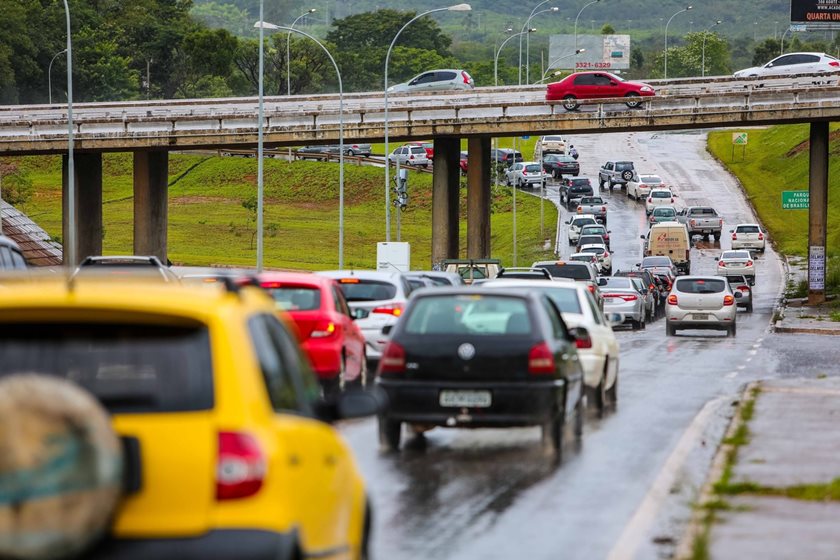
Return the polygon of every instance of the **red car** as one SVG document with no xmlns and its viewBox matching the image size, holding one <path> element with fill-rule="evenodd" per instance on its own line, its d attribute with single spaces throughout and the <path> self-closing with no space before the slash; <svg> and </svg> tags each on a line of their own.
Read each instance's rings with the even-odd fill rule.
<svg viewBox="0 0 840 560">
<path fill-rule="evenodd" d="M 434 157 L 434 144 L 431 142 L 407 142 L 406 145 L 419 146 L 423 147 L 426 152 L 426 155 L 429 160 L 432 161 Z"/>
<path fill-rule="evenodd" d="M 468 171 L 468 152 L 462 151 L 460 153 L 459 166 L 463 175 L 466 175 Z"/>
<path fill-rule="evenodd" d="M 547 85 L 546 101 L 562 101 L 565 109 L 570 111 L 579 108 L 578 99 L 625 98 L 626 105 L 632 109 L 641 105 L 641 97 L 655 96 L 654 88 L 646 83 L 626 81 L 610 72 L 580 72 L 572 74 L 558 82 Z"/>
<path fill-rule="evenodd" d="M 278 310 L 287 313 L 296 324 L 301 345 L 308 356 L 325 394 L 339 390 L 340 385 L 361 387 L 365 381 L 366 369 L 365 340 L 338 285 L 333 279 L 309 273 L 268 272 L 258 275 L 259 284 L 275 299 Z"/>
</svg>

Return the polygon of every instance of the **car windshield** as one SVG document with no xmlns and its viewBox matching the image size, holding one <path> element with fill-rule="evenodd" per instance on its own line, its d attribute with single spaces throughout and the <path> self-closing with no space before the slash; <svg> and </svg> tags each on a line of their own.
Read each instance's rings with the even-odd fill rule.
<svg viewBox="0 0 840 560">
<path fill-rule="evenodd" d="M 652 191 L 650 196 L 653 198 L 669 198 L 672 196 L 670 192 L 666 191 Z"/>
<path fill-rule="evenodd" d="M 345 297 L 348 302 L 389 300 L 395 298 L 397 291 L 397 287 L 393 284 L 389 282 L 356 278 L 343 278 L 339 280 L 339 285 Z"/>
<path fill-rule="evenodd" d="M 749 251 L 738 251 L 724 251 L 721 256 L 721 260 L 738 259 L 751 259 Z"/>
<path fill-rule="evenodd" d="M 416 147 L 411 147 L 411 153 L 414 154 L 424 154 L 426 153 L 424 148 L 423 147 L 415 146 Z"/>
<path fill-rule="evenodd" d="M 587 265 L 581 264 L 556 263 L 552 264 L 537 265 L 538 267 L 548 269 L 553 278 L 568 278 L 576 280 L 588 280 L 592 278 L 590 271 Z"/>
<path fill-rule="evenodd" d="M 725 290 L 725 281 L 722 279 L 678 279 L 676 283 L 676 290 L 680 292 L 695 294 L 705 294 L 720 293 Z"/>
<path fill-rule="evenodd" d="M 311 286 L 274 286 L 268 284 L 263 286 L 275 301 L 276 308 L 286 311 L 303 311 L 320 309 L 321 301 L 321 293 L 319 288 Z"/>
<path fill-rule="evenodd" d="M 736 233 L 760 233 L 760 228 L 756 225 L 741 225 L 736 228 Z"/>
<path fill-rule="evenodd" d="M 478 294 L 465 294 L 463 295 L 445 295 L 419 298 L 406 317 L 405 332 L 412 335 L 442 335 L 465 334 L 476 336 L 529 336 L 532 329 L 529 311 L 525 299 L 514 297 Z"/>
<path fill-rule="evenodd" d="M 642 176 L 642 182 L 652 184 L 661 184 L 662 181 L 660 177 L 651 175 L 653 176 Z"/>
</svg>

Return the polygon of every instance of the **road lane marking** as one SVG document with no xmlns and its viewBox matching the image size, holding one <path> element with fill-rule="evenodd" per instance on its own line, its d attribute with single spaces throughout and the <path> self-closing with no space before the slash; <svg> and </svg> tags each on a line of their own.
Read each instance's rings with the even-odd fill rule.
<svg viewBox="0 0 840 560">
<path fill-rule="evenodd" d="M 694 418 L 669 456 L 659 474 L 621 534 L 608 556 L 608 560 L 630 560 L 634 558 L 639 547 L 648 536 L 648 532 L 659 510 L 668 498 L 678 474 L 712 418 L 715 411 L 727 401 L 731 400 L 731 396 L 722 396 L 708 402 Z"/>
<path fill-rule="evenodd" d="M 738 374 L 738 371 L 733 371 L 731 372 L 724 377 L 727 379 L 731 379 L 735 378 Z"/>
</svg>

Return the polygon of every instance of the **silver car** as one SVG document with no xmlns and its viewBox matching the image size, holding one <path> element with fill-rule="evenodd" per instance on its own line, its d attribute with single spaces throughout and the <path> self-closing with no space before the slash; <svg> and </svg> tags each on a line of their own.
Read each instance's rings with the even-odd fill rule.
<svg viewBox="0 0 840 560">
<path fill-rule="evenodd" d="M 505 171 L 505 181 L 507 186 L 524 187 L 534 188 L 545 184 L 548 176 L 544 171 L 540 162 L 517 162 Z"/>
<path fill-rule="evenodd" d="M 601 277 L 599 283 L 604 300 L 603 313 L 619 313 L 623 315 L 625 322 L 629 322 L 634 330 L 645 328 L 648 311 L 646 301 L 633 282 L 634 278 L 624 277 L 610 277 Z"/>
<path fill-rule="evenodd" d="M 733 292 L 727 279 L 719 276 L 686 276 L 677 278 L 667 299 L 666 312 L 666 334 L 671 337 L 680 329 L 707 329 L 726 330 L 727 336 L 736 334 L 736 322 L 737 308 L 736 303 L 742 296 L 740 292 Z"/>
<path fill-rule="evenodd" d="M 451 69 L 442 69 L 424 72 L 407 82 L 394 85 L 388 88 L 388 93 L 435 91 L 460 90 L 470 90 L 474 89 L 474 82 L 472 77 L 465 70 Z"/>
<path fill-rule="evenodd" d="M 389 161 L 393 163 L 399 161 L 400 165 L 407 166 L 421 166 L 428 169 L 430 162 L 427 156 L 427 152 L 422 146 L 410 145 L 404 145 L 394 150 L 388 157 Z"/>
</svg>

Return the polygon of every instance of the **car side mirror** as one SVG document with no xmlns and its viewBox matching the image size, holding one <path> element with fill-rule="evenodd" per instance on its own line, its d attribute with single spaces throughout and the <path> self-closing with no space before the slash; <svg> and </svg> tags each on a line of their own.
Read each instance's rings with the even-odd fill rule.
<svg viewBox="0 0 840 560">
<path fill-rule="evenodd" d="M 603 277 L 599 277 L 601 278 L 598 278 L 598 286 L 603 286 L 607 285 L 607 279 Z"/>
<path fill-rule="evenodd" d="M 316 400 L 313 404 L 313 408 L 316 418 L 327 423 L 332 423 L 339 420 L 365 417 L 375 415 L 385 409 L 387 405 L 387 394 L 378 386 L 371 389 L 363 390 L 348 390 L 337 394 L 327 395 Z"/>
<path fill-rule="evenodd" d="M 773 63 L 771 62 L 766 64 L 765 68 L 771 68 L 773 67 Z"/>
<path fill-rule="evenodd" d="M 624 321 L 624 315 L 620 313 L 608 313 L 604 315 L 604 316 L 608 325 L 611 327 L 615 327 L 621 325 Z"/>
<path fill-rule="evenodd" d="M 612 86 L 617 86 L 617 82 L 613 81 L 611 81 L 610 84 Z"/>
<path fill-rule="evenodd" d="M 351 309 L 350 317 L 354 320 L 364 319 L 368 317 L 371 311 L 361 308 Z"/>
<path fill-rule="evenodd" d="M 635 263 L 634 267 L 635 266 L 637 268 L 641 267 L 640 266 L 640 263 Z"/>
<path fill-rule="evenodd" d="M 718 261 L 721 259 L 718 257 L 714 257 L 715 262 L 716 261 Z"/>
<path fill-rule="evenodd" d="M 643 234 L 642 236 L 641 234 L 640 239 L 645 240 L 646 238 Z"/>
<path fill-rule="evenodd" d="M 740 291 L 736 291 L 734 294 L 734 298 L 737 299 L 739 299 L 743 297 L 743 295 Z"/>
</svg>

